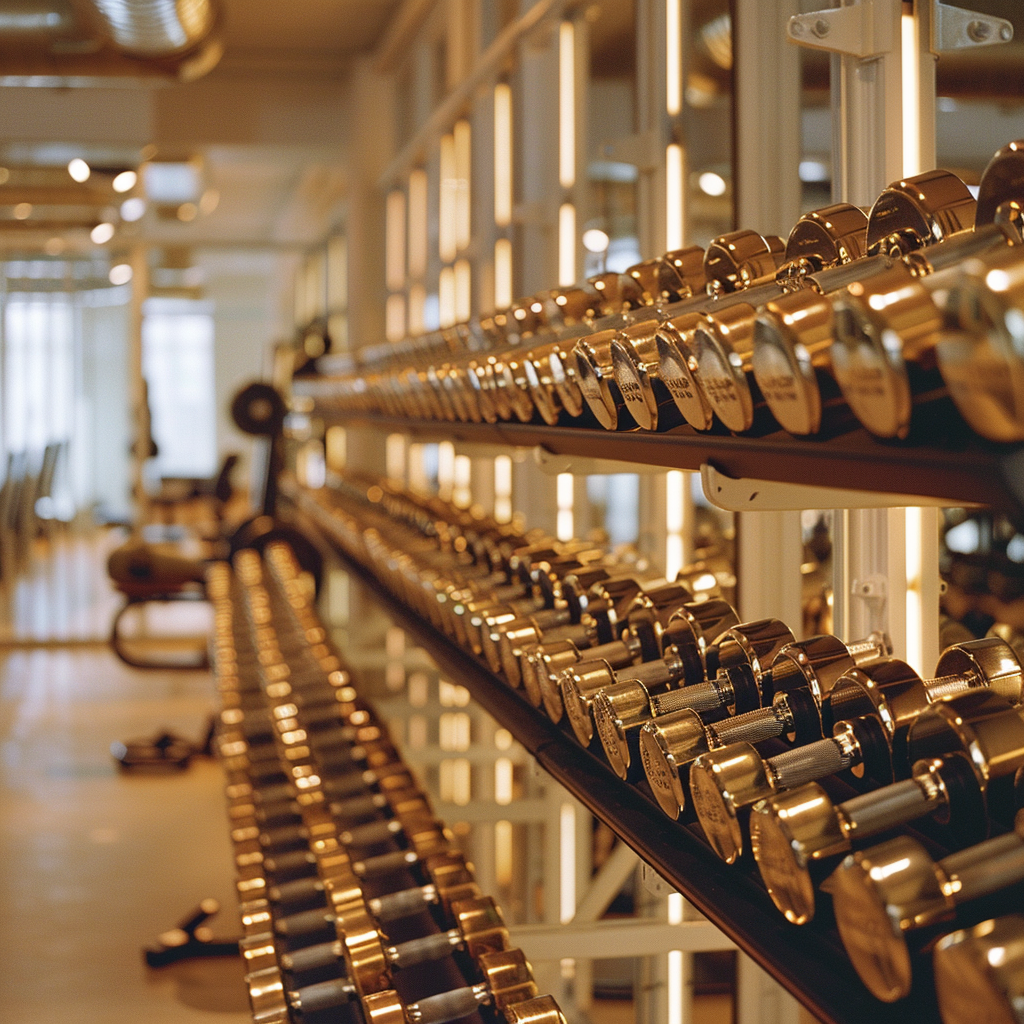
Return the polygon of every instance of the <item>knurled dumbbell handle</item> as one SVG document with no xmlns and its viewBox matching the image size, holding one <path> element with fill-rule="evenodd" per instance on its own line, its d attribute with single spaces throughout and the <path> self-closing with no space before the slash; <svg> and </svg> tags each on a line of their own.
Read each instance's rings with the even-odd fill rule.
<svg viewBox="0 0 1024 1024">
<path fill-rule="evenodd" d="M 847 751 L 835 738 L 828 738 L 789 750 L 767 759 L 765 763 L 775 781 L 777 789 L 790 789 L 835 773 L 850 767 L 854 760 L 852 753 Z"/>
<path fill-rule="evenodd" d="M 343 955 L 342 944 L 338 939 L 327 942 L 318 943 L 292 950 L 280 955 L 280 964 L 286 970 L 296 973 L 338 964 Z"/>
<path fill-rule="evenodd" d="M 619 670 L 615 673 L 616 681 L 637 680 L 641 682 L 647 687 L 656 686 L 670 681 L 673 677 L 672 673 L 665 661 L 660 659 L 655 661 L 645 662 Z"/>
<path fill-rule="evenodd" d="M 403 968 L 422 963 L 430 962 L 442 959 L 461 943 L 461 935 L 457 928 L 410 940 L 386 948 L 385 953 L 390 964 L 397 968 Z"/>
<path fill-rule="evenodd" d="M 339 978 L 302 987 L 289 993 L 289 1002 L 292 1008 L 305 1015 L 343 1005 L 351 1001 L 355 994 L 355 988 L 347 978 Z"/>
<path fill-rule="evenodd" d="M 323 885 L 319 878 L 313 877 L 304 877 L 284 882 L 270 887 L 268 893 L 270 900 L 279 904 L 285 904 L 299 900 L 303 900 L 314 894 L 323 892 Z"/>
<path fill-rule="evenodd" d="M 294 851 L 290 851 L 274 856 L 264 858 L 263 866 L 268 874 L 278 875 L 308 868 L 316 865 L 316 857 L 308 848 Z"/>
<path fill-rule="evenodd" d="M 687 708 L 699 714 L 718 709 L 724 705 L 723 693 L 714 683 L 708 682 L 675 689 L 651 698 L 651 706 L 656 716 Z"/>
<path fill-rule="evenodd" d="M 723 746 L 735 742 L 745 742 L 755 744 L 763 740 L 781 735 L 787 729 L 787 716 L 784 708 L 773 707 L 756 709 L 711 726 L 719 744 Z"/>
<path fill-rule="evenodd" d="M 422 910 L 425 906 L 436 901 L 438 897 L 437 890 L 433 884 L 407 889 L 373 898 L 367 901 L 368 910 L 378 921 L 395 920 Z"/>
<path fill-rule="evenodd" d="M 843 802 L 837 809 L 846 826 L 845 832 L 852 837 L 876 835 L 898 825 L 922 816 L 944 804 L 943 790 L 930 775 L 923 775 L 890 784 L 872 792 L 851 798 Z"/>
<path fill-rule="evenodd" d="M 406 1006 L 406 1015 L 411 1024 L 441 1024 L 460 1019 L 472 1013 L 481 1005 L 489 1000 L 488 988 L 483 984 L 478 984 L 427 997 Z"/>
<path fill-rule="evenodd" d="M 967 691 L 978 684 L 977 676 L 971 674 L 954 674 L 946 676 L 928 680 L 923 680 L 929 701 L 933 703 Z"/>
<path fill-rule="evenodd" d="M 964 902 L 990 894 L 1024 879 L 1024 842 L 1014 831 L 950 855 L 938 862 L 939 866 L 947 877 L 957 883 L 951 894 L 957 903 Z"/>
</svg>

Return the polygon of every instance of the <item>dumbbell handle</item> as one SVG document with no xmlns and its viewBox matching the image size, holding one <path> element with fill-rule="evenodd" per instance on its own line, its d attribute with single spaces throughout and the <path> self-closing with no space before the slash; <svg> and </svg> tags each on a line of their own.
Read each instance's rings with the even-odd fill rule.
<svg viewBox="0 0 1024 1024">
<path fill-rule="evenodd" d="M 437 902 L 439 897 L 437 887 L 432 884 L 422 885 L 387 894 L 367 900 L 367 909 L 379 921 L 396 920 L 422 910 L 425 906 Z"/>
<path fill-rule="evenodd" d="M 946 800 L 945 791 L 931 770 L 909 779 L 896 782 L 869 793 L 856 796 L 845 801 L 836 808 L 845 833 L 850 837 L 875 835 L 924 815 L 942 806 Z"/>
<path fill-rule="evenodd" d="M 708 726 L 708 730 L 713 734 L 718 746 L 724 746 L 736 742 L 745 742 L 754 744 L 770 738 L 779 736 L 793 728 L 794 719 L 784 695 L 780 695 L 769 708 L 760 708 Z"/>
<path fill-rule="evenodd" d="M 1024 880 L 1024 841 L 1014 832 L 1010 832 L 945 857 L 937 864 L 946 880 L 943 884 L 944 893 L 956 903 L 979 898 Z"/>
<path fill-rule="evenodd" d="M 288 993 L 288 1001 L 291 1009 L 303 1015 L 344 1005 L 352 1000 L 356 994 L 356 988 L 348 978 L 337 978 L 303 987 Z"/>
<path fill-rule="evenodd" d="M 820 740 L 801 746 L 766 759 L 765 767 L 773 780 L 775 789 L 790 789 L 846 769 L 857 763 L 860 756 L 860 746 L 850 734 L 842 733 L 837 736 Z"/>
<path fill-rule="evenodd" d="M 389 963 L 396 968 L 402 968 L 443 959 L 462 943 L 462 935 L 458 929 L 451 929 L 447 931 L 409 940 L 402 943 L 385 947 L 385 954 Z"/>
<path fill-rule="evenodd" d="M 410 1024 L 441 1024 L 460 1019 L 474 1012 L 477 1008 L 490 1000 L 490 994 L 486 985 L 481 983 L 430 996 L 406 1006 L 406 1015 Z"/>
<path fill-rule="evenodd" d="M 680 688 L 656 695 L 651 698 L 651 707 L 655 716 L 663 715 L 677 710 L 688 709 L 700 714 L 723 708 L 733 699 L 733 688 L 726 672 L 719 672 L 714 680 Z"/>
<path fill-rule="evenodd" d="M 383 873 L 387 873 L 414 865 L 419 859 L 418 855 L 412 850 L 397 850 L 353 862 L 351 866 L 353 873 L 359 877 L 368 877 Z"/>
<path fill-rule="evenodd" d="M 985 685 L 985 680 L 980 680 L 976 673 L 961 673 L 948 675 L 927 680 L 923 680 L 929 701 L 933 703 L 957 695 L 980 685 Z"/>
</svg>

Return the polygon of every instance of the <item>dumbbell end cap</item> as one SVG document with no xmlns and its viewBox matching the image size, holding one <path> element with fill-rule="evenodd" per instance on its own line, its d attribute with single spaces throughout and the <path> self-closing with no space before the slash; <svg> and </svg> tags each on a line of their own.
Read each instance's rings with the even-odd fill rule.
<svg viewBox="0 0 1024 1024">
<path fill-rule="evenodd" d="M 945 1024 L 973 1024 L 980 1019 L 993 1024 L 1016 1024 L 1020 1020 L 1018 1008 L 1024 995 L 1024 919 L 1019 915 L 1009 915 L 1003 918 L 986 921 L 970 929 L 953 932 L 939 941 L 934 956 L 936 990 L 941 1016 Z"/>
<path fill-rule="evenodd" d="M 751 848 L 763 880 L 775 905 L 792 924 L 805 924 L 813 918 L 815 909 L 815 888 L 808 869 L 810 861 L 847 850 L 848 845 L 827 794 L 815 782 L 761 801 L 752 807 L 749 827 Z"/>
<path fill-rule="evenodd" d="M 941 889 L 937 869 L 931 857 L 921 844 L 907 836 L 901 836 L 865 851 L 858 851 L 848 856 L 821 887 L 832 896 L 837 926 L 846 951 L 859 976 L 869 990 L 882 1002 L 894 1002 L 908 995 L 912 985 L 911 957 L 904 935 L 904 927 L 918 928 L 938 923 L 950 916 L 951 908 Z"/>
<path fill-rule="evenodd" d="M 655 718 L 640 729 L 639 744 L 641 762 L 653 793 L 661 808 L 669 817 L 677 818 L 688 802 L 685 784 L 687 766 L 697 757 L 707 752 L 707 736 L 705 728 L 698 715 L 688 708 Z"/>
<path fill-rule="evenodd" d="M 727 863 L 734 863 L 744 851 L 743 832 L 739 817 L 740 810 L 771 794 L 772 790 L 761 758 L 751 744 L 737 743 L 703 755 L 693 762 L 690 772 L 690 793 L 701 825 L 711 846 L 719 857 Z"/>
<path fill-rule="evenodd" d="M 504 1008 L 504 1014 L 507 1024 L 566 1024 L 566 1019 L 553 997 L 546 995 L 511 1004 Z"/>
</svg>

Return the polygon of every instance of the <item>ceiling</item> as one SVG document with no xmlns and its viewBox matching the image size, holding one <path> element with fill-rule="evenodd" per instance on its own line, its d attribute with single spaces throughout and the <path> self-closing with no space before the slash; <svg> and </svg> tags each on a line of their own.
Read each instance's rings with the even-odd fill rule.
<svg viewBox="0 0 1024 1024">
<path fill-rule="evenodd" d="M 282 280 L 302 249 L 322 239 L 341 217 L 347 186 L 347 96 L 354 59 L 373 51 L 401 13 L 405 23 L 411 10 L 430 8 L 416 0 L 328 0 L 214 0 L 223 17 L 217 30 L 225 52 L 211 72 L 194 81 L 99 79 L 84 88 L 3 87 L 0 108 L 0 257 L 85 256 L 116 259 L 136 242 L 152 245 L 158 261 L 163 246 L 180 262 L 183 248 L 206 274 L 267 271 L 269 255 Z M 117 194 L 111 186 L 116 173 L 148 161 L 191 169 L 195 194 L 159 203 L 150 194 L 143 218 L 129 223 L 120 216 L 122 200 L 145 193 L 142 181 L 132 192 Z M 73 156 L 85 159 L 94 170 L 87 182 L 75 183 L 66 168 Z M 90 228 L 103 221 L 115 224 L 114 238 L 99 246 L 90 238 Z M 47 0 L 6 0 L 4 7 L 40 9 Z M 66 0 L 52 0 L 54 8 L 67 8 Z"/>
</svg>

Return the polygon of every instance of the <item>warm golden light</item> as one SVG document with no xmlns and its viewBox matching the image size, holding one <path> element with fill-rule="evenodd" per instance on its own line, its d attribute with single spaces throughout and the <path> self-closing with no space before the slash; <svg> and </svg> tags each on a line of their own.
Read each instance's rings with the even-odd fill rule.
<svg viewBox="0 0 1024 1024">
<path fill-rule="evenodd" d="M 559 210 L 558 282 L 559 286 L 567 286 L 573 284 L 576 279 L 576 213 L 574 205 L 570 203 L 564 203 Z"/>
<path fill-rule="evenodd" d="M 922 508 L 908 507 L 905 511 L 905 536 L 906 602 L 905 606 L 906 624 L 906 662 L 920 674 L 927 670 L 924 664 L 922 569 L 923 518 Z"/>
<path fill-rule="evenodd" d="M 561 473 L 556 476 L 556 505 L 557 509 L 556 528 L 556 535 L 559 540 L 570 540 L 574 535 L 574 476 L 570 473 Z"/>
<path fill-rule="evenodd" d="M 385 309 L 385 334 L 388 341 L 393 342 L 401 340 L 405 336 L 406 320 L 406 313 L 405 296 L 396 293 L 388 296 Z"/>
<path fill-rule="evenodd" d="M 511 223 L 513 203 L 512 122 L 511 89 L 507 83 L 498 83 L 494 89 L 494 194 L 495 198 L 494 215 L 496 227 L 506 227 Z"/>
<path fill-rule="evenodd" d="M 387 195 L 385 214 L 386 222 L 385 259 L 386 285 L 389 290 L 396 291 L 403 288 L 405 282 L 406 260 L 405 242 L 406 238 L 406 200 L 403 190 L 394 190 Z"/>
<path fill-rule="evenodd" d="M 563 188 L 570 188 L 575 184 L 576 174 L 576 79 L 575 28 L 571 21 L 562 21 L 559 30 L 559 181 Z"/>
<path fill-rule="evenodd" d="M 454 260 L 457 252 L 456 225 L 456 193 L 457 185 L 454 135 L 446 134 L 440 139 L 439 154 L 440 173 L 439 178 L 438 251 L 442 261 L 448 263 Z"/>
<path fill-rule="evenodd" d="M 513 287 L 512 244 L 510 240 L 505 238 L 500 238 L 495 242 L 494 255 L 494 309 L 507 309 L 513 301 Z"/>
<path fill-rule="evenodd" d="M 409 289 L 408 304 L 408 330 L 410 335 L 418 335 L 425 332 L 425 317 L 426 291 L 424 285 L 416 284 Z"/>
<path fill-rule="evenodd" d="M 681 145 L 671 143 L 666 149 L 666 201 L 665 205 L 666 217 L 666 246 L 669 251 L 681 248 L 684 243 L 684 226 L 685 208 L 683 153 Z"/>
<path fill-rule="evenodd" d="M 470 319 L 472 299 L 471 278 L 471 265 L 468 259 L 460 259 L 455 264 L 453 269 L 454 275 L 454 322 L 464 322 Z"/>
<path fill-rule="evenodd" d="M 680 114 L 682 104 L 681 0 L 666 0 L 665 38 L 666 42 L 666 111 L 671 118 Z"/>
<path fill-rule="evenodd" d="M 441 269 L 438 282 L 438 309 L 439 323 L 441 327 L 448 327 L 453 325 L 456 321 L 455 273 L 453 268 L 449 266 Z"/>
<path fill-rule="evenodd" d="M 497 522 L 502 523 L 510 522 L 512 518 L 512 459 L 506 455 L 500 455 L 494 458 L 494 517 Z"/>
<path fill-rule="evenodd" d="M 408 272 L 410 277 L 414 279 L 422 278 L 426 272 L 428 261 L 428 184 L 426 172 L 422 169 L 416 169 L 409 175 L 408 191 Z"/>
<path fill-rule="evenodd" d="M 456 123 L 453 130 L 455 175 L 454 218 L 455 243 L 457 251 L 461 251 L 469 246 L 471 239 L 471 192 L 470 188 L 472 151 L 471 144 L 471 129 L 469 121 L 463 119 Z"/>
<path fill-rule="evenodd" d="M 921 170 L 918 45 L 918 20 L 913 13 L 904 13 L 901 20 L 902 102 L 903 176 L 917 175 Z"/>
</svg>

